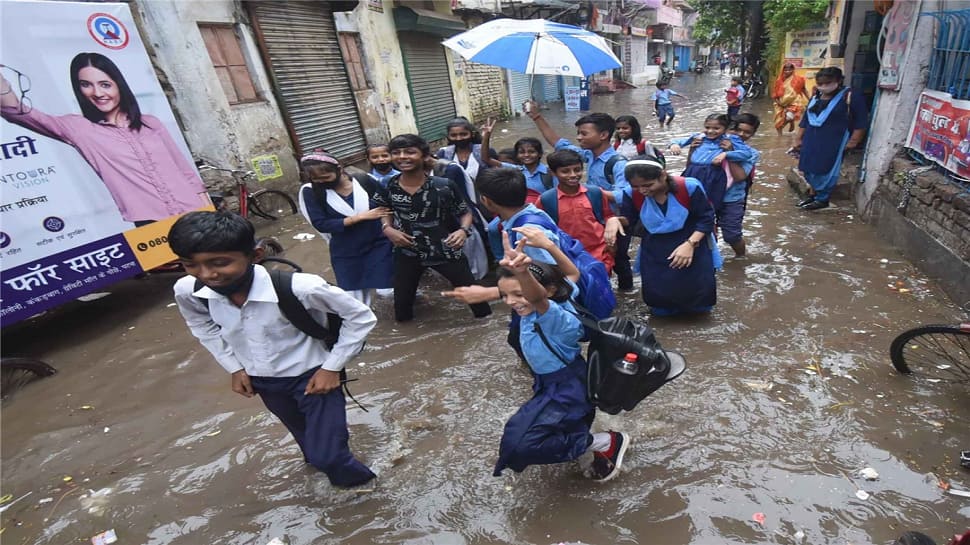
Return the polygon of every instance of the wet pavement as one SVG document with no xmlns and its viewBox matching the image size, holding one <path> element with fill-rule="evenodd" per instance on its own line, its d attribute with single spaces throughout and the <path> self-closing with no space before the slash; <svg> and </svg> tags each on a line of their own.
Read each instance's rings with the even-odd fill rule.
<svg viewBox="0 0 970 545">
<path fill-rule="evenodd" d="M 337 490 L 304 464 L 287 432 L 257 401 L 231 393 L 227 375 L 190 336 L 170 298 L 176 275 L 158 275 L 117 285 L 108 298 L 70 304 L 32 322 L 3 331 L 3 355 L 28 355 L 48 361 L 61 372 L 18 391 L 2 408 L 2 494 L 32 494 L 0 515 L 4 544 L 78 544 L 113 527 L 121 544 L 265 544 L 277 536 L 292 544 L 671 544 L 776 543 L 884 544 L 907 530 L 918 529 L 943 542 L 970 524 L 970 500 L 943 493 L 939 480 L 970 489 L 970 473 L 958 467 L 958 451 L 970 447 L 968 386 L 917 383 L 894 372 L 887 353 L 895 334 L 920 323 L 955 323 L 965 315 L 858 217 L 847 203 L 814 214 L 797 210 L 784 178 L 791 139 L 774 135 L 766 100 L 748 106 L 766 120 L 752 144 L 764 153 L 745 222 L 750 257 L 728 260 L 718 277 L 719 303 L 710 317 L 687 319 L 648 318 L 637 295 L 621 296 L 618 312 L 649 319 L 664 346 L 687 355 L 688 372 L 624 416 L 597 416 L 596 429 L 623 429 L 634 437 L 620 478 L 602 485 L 585 480 L 578 464 L 537 467 L 496 479 L 490 475 L 504 421 L 530 394 L 530 378 L 505 343 L 507 312 L 500 304 L 490 319 L 474 321 L 467 308 L 436 295 L 446 284 L 429 274 L 415 323 L 396 325 L 387 299 L 377 304 L 378 324 L 363 355 L 351 364 L 355 395 L 369 410 L 349 409 L 352 449 L 380 474 L 375 483 L 360 490 Z M 654 144 L 698 130 L 705 114 L 722 109 L 726 75 L 679 76 L 672 87 L 689 95 L 670 131 L 654 132 L 648 88 L 593 98 L 593 110 L 637 114 Z M 322 240 L 294 241 L 293 234 L 311 231 L 298 217 L 263 230 L 280 238 L 290 258 L 332 279 Z M 495 148 L 536 132 L 525 117 L 497 126 Z M 563 114 L 559 103 L 546 115 L 570 138 L 576 113 Z M 875 468 L 880 478 L 870 482 L 857 475 L 865 467 Z M 902 281 L 910 292 L 889 288 Z"/>
</svg>

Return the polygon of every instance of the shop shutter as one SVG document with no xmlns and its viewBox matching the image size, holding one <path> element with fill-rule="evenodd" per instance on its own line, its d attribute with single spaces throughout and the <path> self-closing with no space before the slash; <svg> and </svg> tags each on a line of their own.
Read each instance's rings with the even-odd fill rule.
<svg viewBox="0 0 970 545">
<path fill-rule="evenodd" d="M 457 116 L 449 73 L 451 69 L 439 38 L 428 34 L 408 32 L 399 34 L 412 102 L 415 112 L 419 135 L 430 142 L 446 137 L 446 124 Z"/>
<path fill-rule="evenodd" d="M 332 14 L 327 2 L 266 1 L 251 3 L 257 27 L 270 67 L 277 93 L 300 152 L 305 152 L 318 147 L 325 148 L 342 160 L 354 161 L 364 157 L 366 145 L 355 101 L 341 53 Z"/>
<path fill-rule="evenodd" d="M 510 100 L 513 111 L 522 112 L 522 103 L 532 97 L 531 88 L 531 78 L 532 76 L 508 69 L 510 88 Z"/>
<path fill-rule="evenodd" d="M 555 75 L 541 75 L 542 81 L 543 98 L 545 102 L 555 102 L 563 99 L 560 90 L 560 77 Z"/>
</svg>

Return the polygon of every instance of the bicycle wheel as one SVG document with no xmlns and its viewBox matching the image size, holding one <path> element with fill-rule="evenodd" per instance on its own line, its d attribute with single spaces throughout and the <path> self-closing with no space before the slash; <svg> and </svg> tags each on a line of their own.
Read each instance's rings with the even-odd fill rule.
<svg viewBox="0 0 970 545">
<path fill-rule="evenodd" d="M 37 379 L 55 374 L 57 370 L 44 362 L 28 358 L 15 357 L 0 359 L 0 397 L 6 397 L 23 386 Z"/>
<path fill-rule="evenodd" d="M 297 206 L 293 199 L 282 191 L 266 189 L 249 195 L 249 210 L 254 214 L 268 220 L 275 220 L 298 213 L 297 212 Z"/>
<path fill-rule="evenodd" d="M 893 365 L 901 373 L 910 374 L 924 378 L 932 382 L 943 382 L 970 383 L 970 327 L 949 325 L 928 325 L 909 330 L 896 337 L 890 346 L 890 354 Z"/>
</svg>

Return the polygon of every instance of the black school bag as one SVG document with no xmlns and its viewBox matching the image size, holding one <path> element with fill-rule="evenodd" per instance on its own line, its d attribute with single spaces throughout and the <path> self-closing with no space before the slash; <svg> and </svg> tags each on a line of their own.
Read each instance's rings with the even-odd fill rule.
<svg viewBox="0 0 970 545">
<path fill-rule="evenodd" d="M 604 412 L 611 414 L 632 410 L 649 395 L 684 372 L 686 365 L 685 359 L 678 353 L 664 350 L 657 340 L 651 327 L 643 323 L 623 317 L 615 316 L 596 321 L 579 309 L 579 317 L 591 338 L 587 351 L 588 371 L 588 396 L 591 403 Z M 636 374 L 628 375 L 617 370 L 613 364 L 622 361 L 627 354 L 636 354 L 638 367 Z"/>
<path fill-rule="evenodd" d="M 292 283 L 293 271 L 286 271 L 275 269 L 267 269 L 278 298 L 278 306 L 282 315 L 296 328 L 310 337 L 321 340 L 325 345 L 328 351 L 332 349 L 339 337 L 340 328 L 343 320 L 340 316 L 334 313 L 327 313 L 327 326 L 320 324 L 309 312 L 292 291 Z M 360 408 L 367 413 L 367 409 L 350 393 L 347 383 L 358 379 L 348 379 L 346 369 L 341 369 L 340 374 L 340 381 L 345 394 Z M 282 263 L 295 267 L 299 273 L 299 267 L 285 259 L 274 257 L 266 257 L 263 262 L 273 261 Z M 196 279 L 193 292 L 201 289 L 204 285 L 200 280 Z M 210 300 L 198 297 L 208 309 Z"/>
<path fill-rule="evenodd" d="M 293 272 L 274 269 L 268 270 L 273 286 L 278 298 L 278 304 L 281 314 L 296 328 L 310 337 L 323 341 L 328 350 L 332 350 L 339 337 L 339 332 L 343 319 L 335 313 L 327 313 L 327 319 L 328 323 L 326 327 L 319 323 L 309 312 L 294 294 L 292 288 L 292 280 Z M 198 278 L 195 282 L 193 291 L 199 291 L 204 285 Z M 209 301 L 205 298 L 199 298 L 208 309 Z"/>
</svg>

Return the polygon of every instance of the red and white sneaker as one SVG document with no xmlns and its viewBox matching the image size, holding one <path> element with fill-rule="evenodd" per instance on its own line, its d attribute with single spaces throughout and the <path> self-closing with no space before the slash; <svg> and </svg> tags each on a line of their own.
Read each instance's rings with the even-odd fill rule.
<svg viewBox="0 0 970 545">
<path fill-rule="evenodd" d="M 604 451 L 595 451 L 590 468 L 590 475 L 592 479 L 598 482 L 606 482 L 616 477 L 619 473 L 625 453 L 630 444 L 630 439 L 627 434 L 620 432 L 609 431 L 611 438 L 610 447 Z"/>
</svg>

